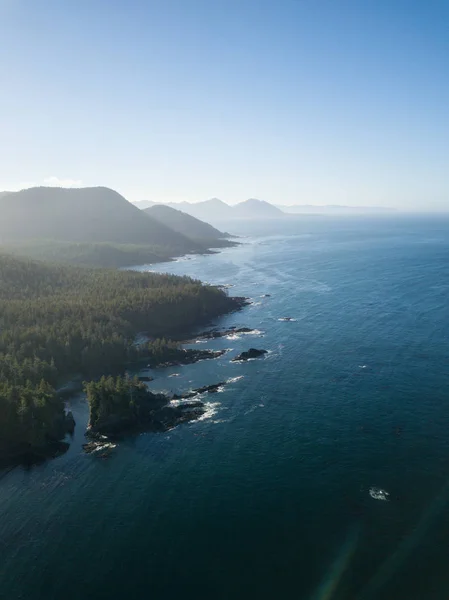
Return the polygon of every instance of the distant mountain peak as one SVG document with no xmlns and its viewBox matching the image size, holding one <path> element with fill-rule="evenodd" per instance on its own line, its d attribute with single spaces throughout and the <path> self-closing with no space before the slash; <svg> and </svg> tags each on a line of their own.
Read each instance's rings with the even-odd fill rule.
<svg viewBox="0 0 449 600">
<path fill-rule="evenodd" d="M 250 198 L 245 201 L 247 203 L 256 203 L 254 204 L 260 203 L 269 204 L 266 201 L 255 198 Z"/>
<path fill-rule="evenodd" d="M 219 225 L 223 223 L 234 219 L 249 218 L 263 219 L 264 218 L 282 218 L 285 214 L 281 209 L 266 201 L 255 198 L 251 198 L 235 205 L 230 205 L 216 197 L 206 200 L 198 202 L 160 203 L 166 206 L 181 211 L 206 222 Z M 153 206 L 157 203 L 148 202 L 146 206 L 142 203 L 134 203 L 141 208 Z"/>
<path fill-rule="evenodd" d="M 280 217 L 284 215 L 283 211 L 267 202 L 256 198 L 251 198 L 247 200 L 237 204 L 233 208 L 237 216 L 245 217 L 262 218 L 273 217 L 271 218 Z"/>
<path fill-rule="evenodd" d="M 218 198 L 214 197 L 215 198 L 211 198 L 200 203 L 198 204 L 215 204 L 217 205 L 229 207 L 229 205 L 227 204 L 222 200 Z"/>
</svg>

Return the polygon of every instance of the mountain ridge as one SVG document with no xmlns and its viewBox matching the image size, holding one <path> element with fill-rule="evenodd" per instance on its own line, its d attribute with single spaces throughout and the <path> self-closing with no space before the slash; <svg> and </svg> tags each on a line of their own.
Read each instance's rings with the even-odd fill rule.
<svg viewBox="0 0 449 600">
<path fill-rule="evenodd" d="M 77 188 L 36 187 L 0 196 L 0 243 L 43 239 L 54 239 L 73 242 L 105 242 L 121 244 L 147 244 L 171 249 L 172 254 L 199 251 L 204 249 L 201 245 L 146 215 L 144 219 L 141 211 L 117 192 L 109 188 L 101 187 Z"/>
<path fill-rule="evenodd" d="M 138 207 L 142 207 L 143 210 L 159 204 L 181 211 L 198 219 L 203 221 L 215 223 L 234 219 L 251 218 L 261 219 L 266 218 L 280 218 L 284 217 L 283 211 L 278 207 L 265 201 L 253 198 L 243 201 L 234 205 L 230 205 L 218 198 L 212 198 L 207 200 L 195 203 L 185 201 L 178 203 L 171 202 L 165 203 L 161 202 L 157 203 L 148 200 L 140 201 L 133 203 Z"/>
</svg>

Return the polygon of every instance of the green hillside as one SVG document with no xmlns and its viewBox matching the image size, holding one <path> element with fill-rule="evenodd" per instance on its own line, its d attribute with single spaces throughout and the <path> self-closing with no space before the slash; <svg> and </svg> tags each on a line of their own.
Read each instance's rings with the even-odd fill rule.
<svg viewBox="0 0 449 600">
<path fill-rule="evenodd" d="M 71 189 L 44 187 L 37 187 L 0 196 L 0 243 L 29 241 L 42 239 L 75 242 L 126 244 L 146 245 L 163 248 L 164 252 L 173 255 L 204 250 L 203 246 L 146 215 L 113 190 L 103 187 Z"/>
</svg>

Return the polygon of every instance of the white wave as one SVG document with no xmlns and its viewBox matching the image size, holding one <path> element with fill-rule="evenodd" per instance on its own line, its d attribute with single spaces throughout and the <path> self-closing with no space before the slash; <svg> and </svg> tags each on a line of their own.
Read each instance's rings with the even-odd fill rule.
<svg viewBox="0 0 449 600">
<path fill-rule="evenodd" d="M 221 405 L 221 403 L 217 402 L 206 402 L 205 405 L 205 411 L 197 420 L 196 418 L 196 422 L 205 420 L 210 419 L 216 414 L 218 410 Z"/>
<path fill-rule="evenodd" d="M 247 415 L 253 412 L 259 408 L 266 406 L 263 404 L 255 404 L 242 414 Z"/>
<path fill-rule="evenodd" d="M 261 336 L 265 333 L 262 331 L 257 329 L 253 329 L 255 330 L 239 332 L 239 336 L 242 335 L 248 335 Z M 234 335 L 238 335 L 236 334 L 231 334 Z"/>
<path fill-rule="evenodd" d="M 198 344 L 204 344 L 208 342 L 208 340 L 203 340 L 199 339 L 201 340 L 196 340 L 195 343 Z"/>
<path fill-rule="evenodd" d="M 99 443 L 98 446 L 91 451 L 91 454 L 101 451 L 107 450 L 111 450 L 117 447 L 117 444 L 111 443 Z"/>
<path fill-rule="evenodd" d="M 382 501 L 388 501 L 389 499 L 390 494 L 385 490 L 378 488 L 374 487 L 370 487 L 369 492 L 370 496 L 374 499 Z"/>
<path fill-rule="evenodd" d="M 238 381 L 244 378 L 244 375 L 239 375 L 241 376 L 232 377 L 227 380 L 226 383 L 233 383 Z"/>
<path fill-rule="evenodd" d="M 359 365 L 359 368 L 363 369 L 367 368 L 367 365 Z"/>
<path fill-rule="evenodd" d="M 225 339 L 232 340 L 237 340 L 241 339 L 239 335 L 237 334 L 230 334 L 226 336 L 225 335 Z"/>
<path fill-rule="evenodd" d="M 298 320 L 294 318 L 290 318 L 284 317 L 283 318 L 279 318 L 278 321 L 289 322 L 295 322 Z"/>
</svg>

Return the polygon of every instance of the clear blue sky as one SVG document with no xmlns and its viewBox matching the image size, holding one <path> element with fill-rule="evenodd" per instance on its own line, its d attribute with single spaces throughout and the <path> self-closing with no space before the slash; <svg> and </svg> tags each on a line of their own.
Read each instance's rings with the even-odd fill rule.
<svg viewBox="0 0 449 600">
<path fill-rule="evenodd" d="M 386 205 L 404 208 L 449 208 L 449 0 L 145 0 L 0 0 L 0 190 L 34 184 L 78 183 L 113 187 L 130 200 L 201 200 L 216 196 L 232 203 L 254 196 L 276 203 L 335 203 L 355 205 Z"/>
</svg>

